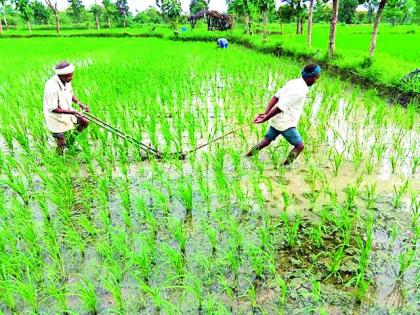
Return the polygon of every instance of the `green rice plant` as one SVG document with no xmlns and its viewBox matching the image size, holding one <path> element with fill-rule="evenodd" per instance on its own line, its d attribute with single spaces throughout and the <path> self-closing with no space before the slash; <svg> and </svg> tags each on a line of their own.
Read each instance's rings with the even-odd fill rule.
<svg viewBox="0 0 420 315">
<path fill-rule="evenodd" d="M 377 187 L 376 183 L 372 183 L 374 184 L 368 185 L 366 187 L 366 197 L 367 207 L 368 209 L 372 209 L 375 204 L 377 199 L 377 195 L 376 190 L 377 192 Z"/>
<path fill-rule="evenodd" d="M 323 247 L 323 238 L 324 232 L 322 222 L 310 227 L 309 231 L 309 235 L 314 244 L 316 248 L 321 248 L 322 245 Z"/>
<path fill-rule="evenodd" d="M 299 216 L 296 216 L 296 217 L 293 222 L 290 222 L 290 221 L 286 213 L 287 212 L 283 212 L 282 211 L 281 218 L 283 222 L 283 226 L 286 233 L 286 242 L 288 247 L 293 247 L 297 244 L 299 243 L 298 237 L 299 227 L 300 229 L 301 220 Z"/>
<path fill-rule="evenodd" d="M 79 281 L 76 285 L 76 293 L 80 298 L 83 304 L 84 308 L 84 310 L 90 314 L 94 315 L 98 314 L 98 300 L 95 287 L 93 283 L 89 278 L 85 277 Z"/>
<path fill-rule="evenodd" d="M 343 260 L 345 254 L 344 253 L 344 246 L 339 245 L 341 246 L 336 247 L 330 254 L 329 252 L 329 259 L 328 270 L 330 273 L 325 280 L 332 276 L 337 274 L 340 268 L 342 260 Z"/>
<path fill-rule="evenodd" d="M 249 298 L 252 310 L 254 311 L 252 312 L 257 312 L 260 308 L 260 307 L 257 302 L 257 296 L 256 289 L 253 284 L 248 278 L 247 280 L 249 283 L 249 287 L 248 287 L 246 292 L 248 293 Z"/>
<path fill-rule="evenodd" d="M 333 170 L 333 173 L 334 177 L 337 177 L 340 167 L 344 161 L 344 152 L 340 153 L 339 154 L 336 150 L 333 157 L 333 158 L 331 162 Z"/>
<path fill-rule="evenodd" d="M 135 269 L 134 273 L 138 272 L 138 276 L 141 277 L 142 281 L 148 284 L 153 273 L 154 264 L 156 256 L 156 246 L 153 235 L 150 236 L 147 234 L 139 236 L 140 244 L 139 248 L 135 251 L 131 251 L 128 255 L 129 260 L 128 263 L 130 265 L 129 269 Z"/>
<path fill-rule="evenodd" d="M 352 155 L 354 169 L 355 173 L 358 169 L 363 160 L 363 151 L 358 141 L 355 141 L 353 144 L 353 148 Z"/>
<path fill-rule="evenodd" d="M 159 224 L 155 216 L 150 208 L 148 207 L 146 202 L 142 197 L 138 196 L 136 199 L 135 208 L 138 212 L 141 217 L 140 219 L 142 224 L 144 224 L 149 227 L 155 236 L 157 235 L 159 227 Z"/>
<path fill-rule="evenodd" d="M 239 269 L 241 262 L 241 256 L 239 255 L 238 254 L 236 250 L 229 250 L 226 254 L 225 258 L 228 263 L 232 273 L 234 277 L 234 288 L 235 292 L 238 289 L 239 283 L 238 284 L 239 278 Z"/>
<path fill-rule="evenodd" d="M 249 258 L 251 265 L 251 267 L 255 275 L 257 281 L 258 280 L 262 280 L 264 271 L 264 263 L 265 259 L 264 256 L 265 256 L 263 251 L 261 247 L 254 245 L 252 245 L 247 248 L 247 255 Z"/>
<path fill-rule="evenodd" d="M 161 312 L 161 311 L 165 313 L 170 314 L 180 313 L 176 306 L 167 300 L 163 295 L 162 288 L 158 287 L 153 287 L 143 282 L 139 281 L 138 283 L 139 287 L 144 294 L 150 296 L 156 309 L 156 312 Z"/>
<path fill-rule="evenodd" d="M 178 185 L 177 196 L 186 209 L 186 215 L 189 216 L 192 214 L 193 204 L 193 195 L 192 184 L 191 182 L 188 178 L 184 177 L 179 181 Z"/>
<path fill-rule="evenodd" d="M 402 198 L 404 194 L 407 191 L 408 187 L 409 181 L 408 179 L 404 182 L 405 183 L 398 188 L 395 184 L 393 187 L 394 192 L 393 195 L 391 202 L 392 205 L 394 209 L 397 209 L 401 207 L 402 202 Z"/>
<path fill-rule="evenodd" d="M 185 263 L 185 257 L 178 251 L 171 247 L 166 244 L 165 244 L 160 245 L 165 255 L 166 260 L 166 263 L 170 266 L 173 271 L 175 271 L 175 275 L 178 276 L 181 281 L 185 275 L 186 270 L 184 269 L 186 268 Z"/>
<path fill-rule="evenodd" d="M 277 274 L 274 279 L 274 282 L 276 286 L 276 292 L 278 289 L 278 301 L 280 309 L 280 314 L 283 314 L 283 312 L 287 302 L 287 294 L 288 288 L 286 283 L 281 276 Z"/>
<path fill-rule="evenodd" d="M 116 269 L 112 268 L 113 269 L 109 269 L 106 275 L 107 276 L 103 278 L 103 284 L 105 288 L 112 296 L 119 312 L 124 312 L 124 299 L 122 295 L 121 286 L 121 276 L 118 270 L 116 273 Z M 118 264 L 114 264 L 115 267 Z"/>
<path fill-rule="evenodd" d="M 412 211 L 412 215 L 411 226 L 416 233 L 419 225 L 420 211 L 420 201 L 417 200 L 417 195 L 414 191 L 413 193 L 412 191 L 410 199 L 410 203 Z"/>
<path fill-rule="evenodd" d="M 210 244 L 212 248 L 212 254 L 214 255 L 216 252 L 219 246 L 218 247 L 218 242 L 217 231 L 215 227 L 209 222 L 204 222 L 206 223 L 201 224 L 201 229 L 204 234 L 208 237 Z"/>
<path fill-rule="evenodd" d="M 198 314 L 202 314 L 203 310 L 203 302 L 205 299 L 204 295 L 205 293 L 205 288 L 203 283 L 200 277 L 194 275 L 189 273 L 186 278 L 186 282 L 182 287 L 182 288 L 191 293 L 192 293 L 197 301 L 198 307 Z"/>
<path fill-rule="evenodd" d="M 186 254 L 186 246 L 188 238 L 187 232 L 185 229 L 183 222 L 180 221 L 176 219 L 172 219 L 168 224 L 169 231 L 170 231 L 173 236 L 176 240 L 180 248 L 181 253 L 185 258 Z"/>
<path fill-rule="evenodd" d="M 409 267 L 410 268 L 414 262 L 416 258 L 416 253 L 415 244 L 411 244 L 409 243 L 404 250 L 399 253 L 398 256 L 399 268 L 398 275 L 398 279 L 401 281 Z"/>
</svg>

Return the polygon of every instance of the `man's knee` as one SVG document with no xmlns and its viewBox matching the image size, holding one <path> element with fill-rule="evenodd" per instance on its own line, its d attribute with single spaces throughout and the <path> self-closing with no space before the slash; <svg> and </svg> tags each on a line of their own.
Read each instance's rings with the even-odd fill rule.
<svg viewBox="0 0 420 315">
<path fill-rule="evenodd" d="M 295 144 L 295 149 L 300 152 L 303 151 L 304 147 L 304 143 L 302 142 L 298 143 L 296 146 Z"/>
</svg>

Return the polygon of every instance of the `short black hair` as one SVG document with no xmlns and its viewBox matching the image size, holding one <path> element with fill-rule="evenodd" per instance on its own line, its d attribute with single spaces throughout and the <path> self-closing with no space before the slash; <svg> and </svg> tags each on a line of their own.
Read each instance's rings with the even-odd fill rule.
<svg viewBox="0 0 420 315">
<path fill-rule="evenodd" d="M 58 63 L 55 67 L 55 69 L 62 69 L 67 67 L 71 64 L 69 62 L 65 61 Z"/>
<path fill-rule="evenodd" d="M 317 66 L 317 64 L 309 64 L 305 66 L 304 71 L 304 72 L 308 73 L 312 73 L 314 71 Z"/>
</svg>

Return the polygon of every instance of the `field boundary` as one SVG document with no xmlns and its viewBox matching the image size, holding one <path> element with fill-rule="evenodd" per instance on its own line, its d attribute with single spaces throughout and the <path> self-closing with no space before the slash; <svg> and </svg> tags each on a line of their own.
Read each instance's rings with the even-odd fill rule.
<svg viewBox="0 0 420 315">
<path fill-rule="evenodd" d="M 330 74 L 339 78 L 357 85 L 364 89 L 374 88 L 380 96 L 386 98 L 392 103 L 398 103 L 405 107 L 410 103 L 420 103 L 420 93 L 414 90 L 410 90 L 394 84 L 385 83 L 361 74 L 353 69 L 341 67 L 330 63 L 324 58 L 316 58 L 309 54 L 296 52 L 279 44 L 271 46 L 259 46 L 253 43 L 247 38 L 235 36 L 226 36 L 230 42 L 261 53 L 273 55 L 277 57 L 288 57 L 308 63 L 313 62 L 318 64 Z M 161 33 L 148 33 L 132 34 L 125 32 L 123 33 L 89 33 L 63 34 L 59 35 L 55 34 L 29 34 L 21 35 L 17 34 L 5 35 L 0 36 L 0 38 L 13 38 L 17 39 L 22 38 L 73 38 L 77 37 L 98 38 L 153 38 L 168 39 L 174 41 L 178 41 L 209 42 L 216 41 L 219 35 L 193 36 L 195 35 L 174 35 L 166 36 Z M 416 106 L 416 110 L 419 111 L 419 106 Z M 366 64 L 366 69 L 370 66 Z"/>
</svg>

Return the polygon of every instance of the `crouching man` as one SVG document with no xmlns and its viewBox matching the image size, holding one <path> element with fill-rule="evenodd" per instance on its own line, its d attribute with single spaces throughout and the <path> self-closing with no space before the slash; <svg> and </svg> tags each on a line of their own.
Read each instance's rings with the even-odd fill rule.
<svg viewBox="0 0 420 315">
<path fill-rule="evenodd" d="M 55 66 L 55 75 L 48 80 L 45 86 L 43 104 L 43 108 L 46 125 L 52 135 L 56 139 L 57 147 L 57 154 L 62 155 L 66 147 L 71 146 L 74 141 L 74 136 L 84 130 L 89 124 L 88 120 L 79 113 L 72 107 L 72 103 L 76 103 L 84 111 L 89 112 L 89 108 L 81 103 L 74 94 L 71 83 L 75 67 L 67 62 L 61 62 Z M 69 133 L 76 127 L 76 132 Z"/>
</svg>

